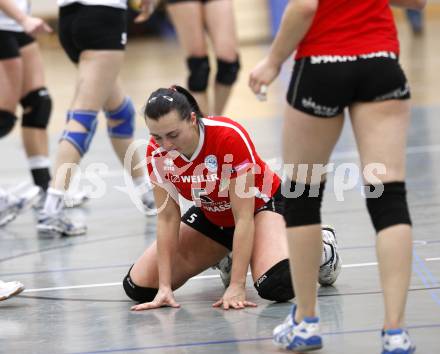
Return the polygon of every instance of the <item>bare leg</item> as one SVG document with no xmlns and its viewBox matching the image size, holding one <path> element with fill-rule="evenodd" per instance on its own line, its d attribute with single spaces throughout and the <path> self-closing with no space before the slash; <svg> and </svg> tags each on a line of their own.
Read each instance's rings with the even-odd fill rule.
<svg viewBox="0 0 440 354">
<path fill-rule="evenodd" d="M 238 58 L 238 43 L 236 33 L 233 9 L 233 4 L 231 0 L 217 0 L 207 2 L 204 7 L 205 19 L 209 35 L 212 41 L 216 57 L 230 63 L 235 62 Z M 225 85 L 216 81 L 214 91 L 214 101 L 213 114 L 220 115 L 223 113 L 232 89 L 232 85 Z"/>
<path fill-rule="evenodd" d="M 286 164 L 305 164 L 309 165 L 313 163 L 327 164 L 331 152 L 341 132 L 343 123 L 343 115 L 328 120 L 312 117 L 288 106 L 285 115 L 283 134 L 284 159 Z M 316 298 L 318 272 L 322 255 L 322 247 L 321 224 L 287 228 L 287 236 L 294 287 L 296 292 L 296 301 L 298 306 L 295 319 L 300 322 L 304 316 L 315 316 Z M 293 179 L 301 183 L 310 183 L 310 175 L 305 179 L 297 174 L 297 168 L 293 168 Z M 319 141 L 319 144 L 311 144 L 310 141 Z"/>
<path fill-rule="evenodd" d="M 364 167 L 371 163 L 383 163 L 386 168 L 386 175 L 375 176 L 383 182 L 398 181 L 405 181 L 405 152 L 410 113 L 409 101 L 391 100 L 385 102 L 357 104 L 350 108 L 353 127 L 360 153 L 362 166 Z M 378 233 L 376 246 L 381 282 L 384 293 L 385 314 L 384 329 L 399 328 L 403 326 L 405 308 L 411 273 L 412 255 L 412 234 L 410 225 L 399 224 L 382 230 Z M 373 183 L 366 178 L 365 183 Z"/>
<path fill-rule="evenodd" d="M 200 273 L 218 262 L 229 252 L 226 248 L 186 225 L 181 222 L 179 239 L 178 254 L 176 255 L 175 264 L 173 271 L 172 288 L 176 289 L 183 285 L 188 279 Z M 157 249 L 156 242 L 154 242 L 135 263 L 130 273 L 132 279 L 137 286 L 145 287 L 158 288 L 158 272 Z"/>
<path fill-rule="evenodd" d="M 282 260 L 288 258 L 288 251 L 286 239 L 286 234 L 285 223 L 283 217 L 275 212 L 264 211 L 257 214 L 255 218 L 255 232 L 254 243 L 250 265 L 254 283 L 258 279 L 268 270 L 273 266 Z"/>
<path fill-rule="evenodd" d="M 22 77 L 22 59 L 19 57 L 10 59 L 0 60 L 0 109 L 15 114 L 16 109 L 18 102 L 20 98 Z"/>
<path fill-rule="evenodd" d="M 166 7 L 177 32 L 179 40 L 183 48 L 186 57 L 203 57 L 208 55 L 207 47 L 205 37 L 203 14 L 203 5 L 198 1 L 188 1 L 169 5 Z M 192 92 L 192 93 L 199 104 L 201 110 L 207 115 L 210 111 L 208 96 L 208 91 L 202 92 Z"/>
<path fill-rule="evenodd" d="M 78 78 L 76 86 L 76 90 L 71 109 L 74 110 L 84 110 L 99 111 L 104 105 L 110 94 L 123 62 L 124 52 L 120 51 L 96 51 L 88 50 L 81 53 L 80 62 L 78 68 Z M 61 168 L 65 164 L 78 164 L 81 158 L 80 154 L 77 150 L 70 142 L 64 140 L 60 142 L 54 170 L 56 173 L 52 183 L 52 187 L 58 190 L 67 190 L 70 182 L 71 172 Z M 70 120 L 66 126 L 66 130 L 74 132 L 86 132 L 85 128 L 80 124 L 74 120 Z"/>
<path fill-rule="evenodd" d="M 133 156 L 131 162 L 129 166 L 124 166 L 124 160 L 129 146 L 133 143 L 134 139 L 132 138 L 121 138 L 111 137 L 111 142 L 114 150 L 117 156 L 121 163 L 124 167 L 128 168 L 127 172 L 135 179 L 144 176 L 145 172 L 144 168 L 139 168 L 139 164 L 141 160 L 140 154 L 136 151 Z M 124 101 L 125 97 L 120 80 L 119 78 L 118 78 L 109 97 L 104 105 L 104 111 L 113 111 L 119 108 Z M 107 120 L 107 124 L 111 126 L 115 126 L 121 123 L 121 121 L 115 120 Z"/>
<path fill-rule="evenodd" d="M 38 44 L 34 42 L 20 49 L 20 54 L 23 61 L 23 83 L 21 91 L 21 97 L 25 97 L 28 93 L 45 86 L 44 70 L 41 55 L 39 49 Z M 48 135 L 46 129 L 23 127 L 22 130 L 22 140 L 28 157 L 36 156 L 38 155 L 48 157 Z"/>
</svg>

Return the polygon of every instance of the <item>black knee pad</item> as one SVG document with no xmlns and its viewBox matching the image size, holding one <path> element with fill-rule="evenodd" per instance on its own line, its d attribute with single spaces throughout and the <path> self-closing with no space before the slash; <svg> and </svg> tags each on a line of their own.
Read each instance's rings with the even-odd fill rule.
<svg viewBox="0 0 440 354">
<path fill-rule="evenodd" d="M 13 113 L 3 110 L 0 109 L 0 138 L 5 136 L 9 134 L 13 129 L 16 121 L 17 119 L 15 115 Z"/>
<path fill-rule="evenodd" d="M 284 217 L 287 227 L 301 226 L 317 224 L 321 224 L 321 207 L 324 189 L 325 187 L 325 181 L 318 185 L 301 184 L 294 181 L 287 181 L 283 186 L 282 192 L 285 197 L 285 206 Z"/>
<path fill-rule="evenodd" d="M 240 63 L 238 58 L 233 62 L 226 61 L 221 59 L 217 58 L 217 67 L 216 82 L 225 85 L 230 86 L 237 80 L 238 74 L 240 67 Z"/>
<path fill-rule="evenodd" d="M 271 268 L 256 281 L 254 285 L 260 297 L 271 301 L 282 302 L 288 301 L 294 297 L 294 291 L 291 279 L 289 263 L 289 259 L 284 259 L 276 264 Z"/>
<path fill-rule="evenodd" d="M 210 69 L 209 59 L 206 55 L 205 57 L 189 57 L 187 60 L 187 65 L 189 70 L 188 85 L 188 90 L 195 92 L 201 92 L 206 91 L 208 85 Z"/>
<path fill-rule="evenodd" d="M 132 280 L 130 275 L 131 267 L 130 270 L 123 280 L 123 287 L 128 297 L 135 301 L 140 303 L 149 302 L 153 301 L 158 291 L 159 290 L 155 288 L 141 287 L 135 284 Z"/>
<path fill-rule="evenodd" d="M 46 88 L 40 88 L 29 93 L 24 97 L 20 101 L 23 108 L 22 127 L 46 129 L 48 124 L 52 108 L 52 101 L 50 96 Z"/>
<path fill-rule="evenodd" d="M 377 233 L 378 232 L 388 227 L 400 224 L 406 224 L 411 225 L 411 221 L 406 196 L 405 182 L 390 182 L 383 184 L 383 193 L 377 198 L 372 198 L 367 196 L 366 200 L 367 208 L 371 218 L 374 227 Z M 372 186 L 375 190 L 379 186 L 369 185 L 366 187 L 373 191 Z"/>
</svg>

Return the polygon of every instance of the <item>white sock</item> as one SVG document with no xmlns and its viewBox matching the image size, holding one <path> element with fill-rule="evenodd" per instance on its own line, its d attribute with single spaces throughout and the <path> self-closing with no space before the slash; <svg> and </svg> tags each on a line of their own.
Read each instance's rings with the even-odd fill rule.
<svg viewBox="0 0 440 354">
<path fill-rule="evenodd" d="M 53 188 L 50 188 L 47 190 L 47 194 L 43 210 L 44 213 L 52 215 L 57 214 L 63 209 L 64 203 L 64 192 Z"/>
<path fill-rule="evenodd" d="M 49 168 L 50 166 L 50 160 L 47 156 L 41 155 L 36 155 L 28 158 L 28 161 L 30 169 L 36 169 L 45 168 Z"/>
</svg>

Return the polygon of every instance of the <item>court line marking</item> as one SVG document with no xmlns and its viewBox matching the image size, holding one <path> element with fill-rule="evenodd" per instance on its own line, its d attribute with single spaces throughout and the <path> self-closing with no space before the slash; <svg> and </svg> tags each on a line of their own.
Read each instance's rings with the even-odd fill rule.
<svg viewBox="0 0 440 354">
<path fill-rule="evenodd" d="M 374 266 L 378 264 L 377 262 L 368 262 L 366 263 L 345 264 L 342 264 L 342 268 L 352 268 L 361 267 Z"/>
<path fill-rule="evenodd" d="M 27 289 L 22 292 L 24 293 L 32 293 L 50 291 L 77 289 L 93 288 L 102 287 L 120 286 L 123 282 L 113 282 L 109 283 L 104 283 L 90 284 L 70 286 L 57 287 L 43 288 Z M 356 268 L 363 267 L 376 266 L 378 262 L 365 262 L 367 263 L 344 264 L 341 266 L 344 268 Z M 189 281 L 198 280 L 213 279 L 221 277 L 218 273 L 213 275 L 201 275 L 190 278 Z M 248 272 L 248 276 L 252 273 Z M 439 258 L 435 260 L 440 260 Z"/>
<path fill-rule="evenodd" d="M 77 289 L 92 288 L 101 287 L 120 286 L 122 283 L 122 281 L 120 282 L 105 283 L 91 284 L 71 286 L 58 287 L 46 288 L 26 289 L 22 292 L 24 293 L 30 293 L 61 290 Z M 218 278 L 221 276 L 217 274 L 214 275 L 208 275 L 196 276 L 190 279 L 189 280 L 189 281 L 194 280 L 202 280 L 209 279 Z M 249 272 L 248 275 L 250 274 Z"/>
<path fill-rule="evenodd" d="M 272 340 L 272 337 L 255 337 L 257 338 L 235 339 L 229 339 L 213 341 L 180 343 L 176 344 L 167 344 L 127 348 L 118 348 L 112 349 L 81 352 L 74 352 L 69 354 L 95 354 L 104 353 L 127 352 L 151 350 L 176 348 L 195 347 L 208 346 L 226 344 L 267 341 Z M 369 333 L 380 332 L 381 328 L 369 328 L 365 329 L 346 330 L 327 332 L 323 332 L 321 335 L 328 336 Z M 428 324 L 408 326 L 406 327 L 413 330 L 431 328 L 440 328 L 440 323 L 431 323 Z"/>
<path fill-rule="evenodd" d="M 140 234 L 128 236 L 124 234 L 125 235 L 120 235 L 91 240 L 83 240 L 76 242 L 71 242 L 64 244 L 27 252 L 21 253 L 13 256 L 9 256 L 4 258 L 0 258 L 0 263 L 14 259 L 30 255 L 37 254 L 44 252 L 56 250 L 69 247 L 85 245 L 101 242 L 112 241 L 116 239 L 130 237 L 145 236 Z M 0 277 L 9 277 L 36 274 L 82 271 L 117 268 L 128 267 L 132 264 L 114 264 L 112 265 L 106 265 L 91 267 L 64 268 L 43 270 L 30 272 L 26 272 L 0 273 Z M 440 243 L 440 240 L 417 240 L 413 241 L 413 246 L 425 246 L 429 244 Z M 341 251 L 349 250 L 366 249 L 375 248 L 375 245 L 363 245 L 359 246 L 339 247 Z M 440 257 L 431 257 L 424 260 L 428 262 L 436 261 L 440 261 Z M 343 265 L 343 267 L 351 268 L 357 266 Z"/>
<path fill-rule="evenodd" d="M 438 287 L 439 283 L 436 278 L 426 265 L 423 259 L 413 250 L 413 268 L 414 272 L 418 275 L 422 282 L 427 288 L 434 287 Z M 429 292 L 434 302 L 440 307 L 440 298 L 438 290 L 430 290 Z"/>
</svg>

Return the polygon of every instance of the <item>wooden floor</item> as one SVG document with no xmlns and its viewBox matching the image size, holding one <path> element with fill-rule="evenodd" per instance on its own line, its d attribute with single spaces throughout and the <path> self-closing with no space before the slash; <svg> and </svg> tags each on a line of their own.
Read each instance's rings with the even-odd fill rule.
<svg viewBox="0 0 440 354">
<path fill-rule="evenodd" d="M 100 177 L 105 181 L 105 192 L 103 196 L 91 200 L 87 207 L 71 211 L 71 217 L 85 220 L 89 227 L 88 235 L 74 238 L 39 238 L 35 230 L 35 215 L 30 211 L 0 230 L 0 280 L 21 280 L 28 288 L 23 294 L 0 304 L 0 353 L 171 353 L 280 353 L 271 343 L 271 331 L 286 315 L 290 304 L 276 304 L 260 299 L 249 281 L 248 288 L 249 299 L 258 303 L 258 308 L 225 312 L 211 308 L 211 303 L 222 294 L 223 288 L 215 271 L 209 270 L 191 280 L 175 293 L 183 308 L 134 313 L 129 311 L 131 304 L 123 292 L 121 282 L 130 265 L 155 238 L 155 219 L 141 216 L 124 191 L 123 174 L 109 143 L 102 123 L 89 152 L 82 165 L 84 169 L 94 162 L 104 163 L 110 169 Z M 424 37 L 413 37 L 405 23 L 400 25 L 401 47 L 401 60 L 411 82 L 414 106 L 407 153 L 409 201 L 414 223 L 414 269 L 408 301 L 407 324 L 417 345 L 419 354 L 439 353 L 440 315 L 440 169 L 440 21 L 429 21 Z M 319 307 L 325 344 L 322 354 L 380 353 L 379 334 L 383 311 L 374 247 L 374 233 L 358 190 L 348 191 L 344 204 L 336 201 L 331 191 L 332 180 L 331 176 L 323 208 L 323 221 L 336 227 L 344 264 L 342 273 L 334 288 L 320 288 Z M 270 89 L 268 103 L 258 103 L 247 87 L 248 72 L 267 50 L 267 44 L 241 47 L 242 71 L 226 114 L 244 124 L 251 133 L 262 156 L 267 159 L 280 159 L 280 129 L 286 87 L 289 79 L 290 67 L 285 67 L 279 80 Z M 175 41 L 137 41 L 130 41 L 122 75 L 128 92 L 139 110 L 150 92 L 158 87 L 184 82 L 185 75 L 183 56 Z M 52 158 L 74 88 L 75 71 L 58 46 L 51 42 L 43 50 L 47 71 L 47 81 L 55 103 L 50 130 Z M 17 130 L 13 135 L 0 141 L 2 163 L 0 167 L 1 185 L 11 185 L 29 177 Z M 332 159 L 336 163 L 357 161 L 356 148 L 350 128 L 347 123 Z M 145 139 L 147 135 L 142 119 L 138 116 L 136 137 Z M 86 177 L 81 183 L 81 187 L 91 187 Z"/>
</svg>

